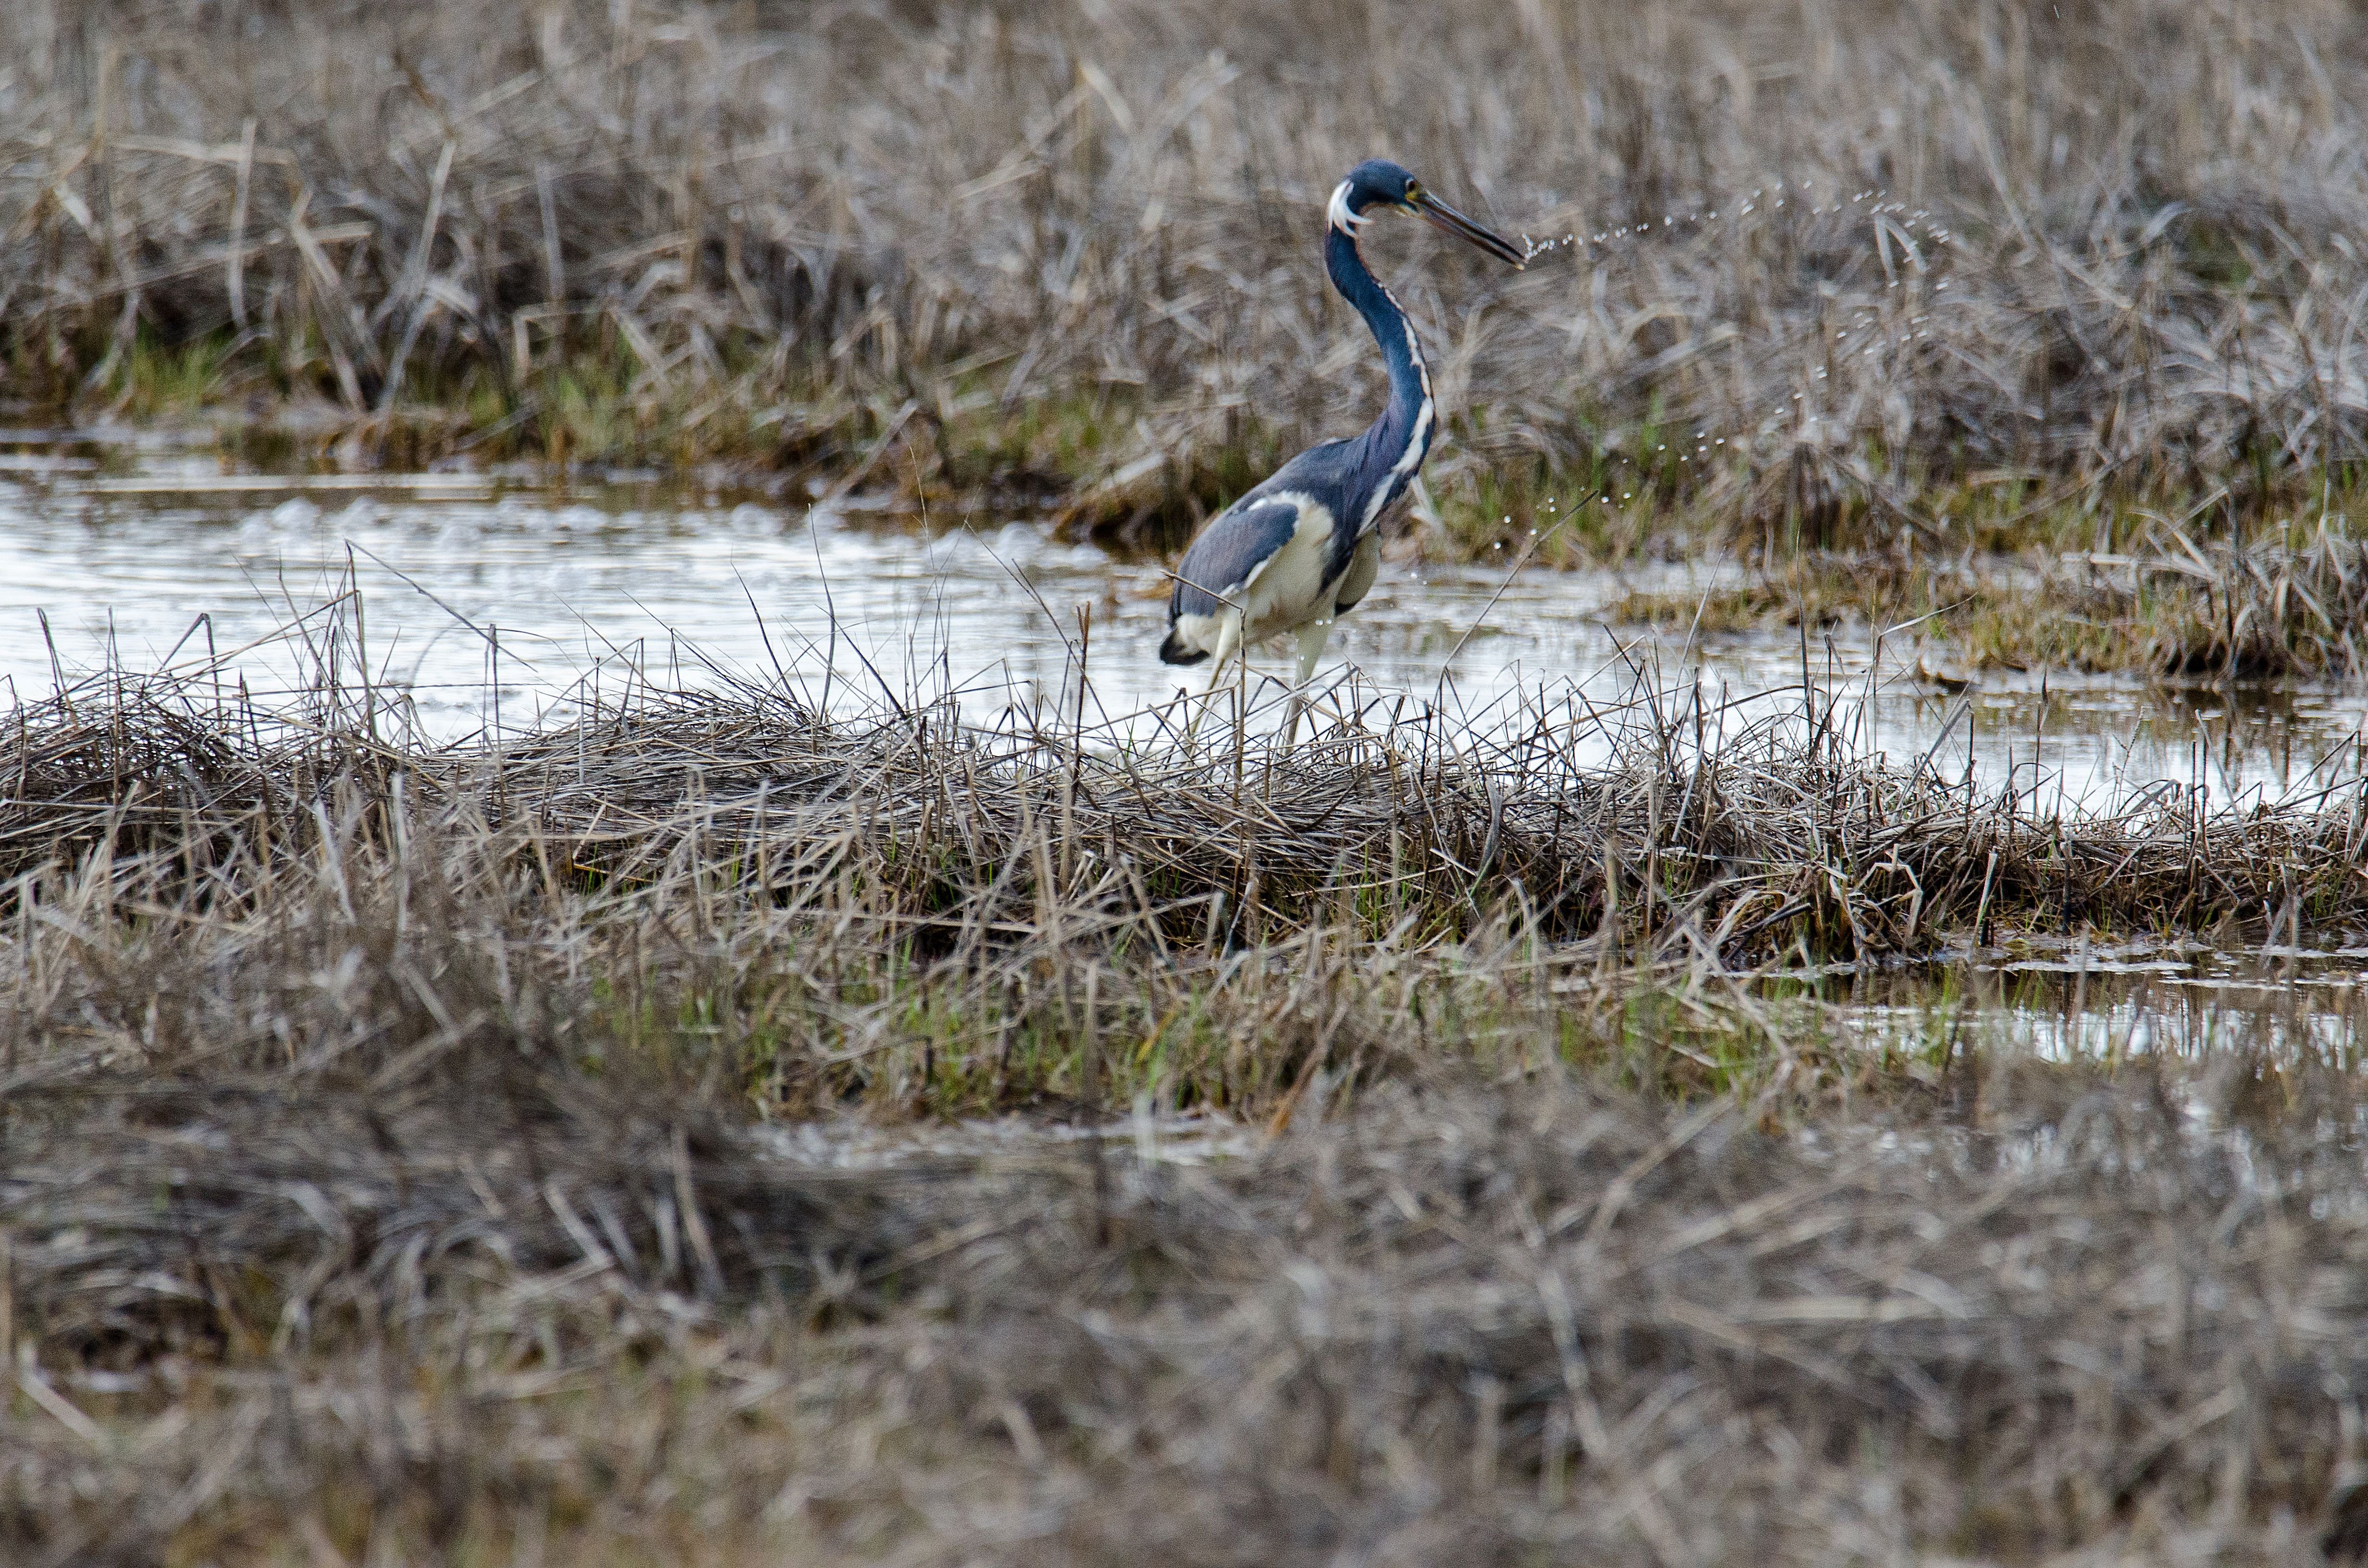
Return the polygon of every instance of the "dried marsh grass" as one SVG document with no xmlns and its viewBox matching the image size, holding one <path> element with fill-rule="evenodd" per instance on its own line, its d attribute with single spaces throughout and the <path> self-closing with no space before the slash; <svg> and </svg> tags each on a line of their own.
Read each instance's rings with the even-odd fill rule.
<svg viewBox="0 0 2368 1568">
<path fill-rule="evenodd" d="M 867 1093 L 890 1104 L 981 1108 L 1140 1089 L 1262 1113 L 1317 1067 L 1377 1074 L 1431 1048 L 1620 1053 L 1636 998 L 1586 980 L 1607 966 L 1707 1004 L 1712 1032 L 1767 1032 L 1715 998 L 1735 971 L 1789 958 L 1916 958 L 1999 931 L 2348 930 L 2368 922 L 2368 807 L 2356 782 L 2235 807 L 2160 785 L 2114 811 L 2049 811 L 2035 787 L 1996 792 L 1856 755 L 1827 700 L 1730 733 L 1702 693 L 1642 683 L 1624 705 L 1531 707 L 1494 732 L 1347 707 L 1296 746 L 1221 719 L 1190 749 L 1154 714 L 1099 728 L 1014 708 L 990 726 L 919 698 L 829 717 L 787 688 L 635 692 L 561 729 L 448 748 L 399 744 L 387 708 L 334 691 L 280 713 L 187 670 L 167 677 L 104 674 L 18 713 L 0 762 L 0 864 L 32 956 L 60 942 L 41 1017 L 104 1058 L 140 1059 L 165 1038 L 277 1062 L 294 1035 L 364 1029 L 380 1002 L 449 1031 L 539 1009 L 531 1033 L 575 1032 L 574 1051 L 677 1051 L 771 1104 L 804 1108 Z M 471 1003 L 413 994 L 395 958 L 415 929 L 429 946 L 417 971 L 465 976 Z M 1097 1092 L 1083 1080 L 1099 1038 L 1133 1042 Z"/>
<path fill-rule="evenodd" d="M 427 400 L 464 407 L 463 424 L 625 450 L 752 449 L 901 483 L 1054 478 L 1096 518 L 1186 515 L 1235 486 L 1266 449 L 1361 419 L 1373 381 L 1358 330 L 1323 290 L 1313 241 L 1323 190 L 1360 156 L 1397 154 L 1504 226 L 1565 244 L 1518 278 L 1390 235 L 1386 268 L 1427 327 L 1457 433 L 1434 477 L 1479 527 L 1543 515 L 1528 487 L 1700 501 L 1817 538 L 1839 514 L 1926 528 L 1919 483 L 2014 472 L 2072 502 L 2100 478 L 2265 494 L 2358 460 L 2364 397 L 2357 345 L 2368 54 L 2356 14 L 2317 0 L 2246 6 L 2108 0 L 2075 5 L 1521 6 L 1439 19 L 1429 8 L 963 5 L 402 6 L 31 0 L 0 85 L 0 340 L 27 386 L 117 388 L 131 359 L 224 398 L 316 388 L 360 419 Z"/>
<path fill-rule="evenodd" d="M 2269 877 L 2315 878 L 2313 920 L 2356 910 L 2358 810 L 2322 801 L 2225 821 L 2157 801 L 2127 818 L 2053 822 L 1770 733 L 1690 756 L 1692 714 L 1639 700 L 1618 763 L 1580 768 L 1545 726 L 1490 742 L 1432 722 L 1331 729 L 1294 753 L 1222 730 L 1191 757 L 1164 740 L 957 721 L 943 705 L 827 716 L 781 692 L 645 693 L 557 733 L 445 751 L 405 746 L 377 700 L 330 690 L 274 714 L 191 676 L 103 676 L 14 716 L 0 768 L 8 939 L 0 946 L 0 1340 L 15 1369 L 0 1467 L 0 1539 L 12 1561 L 645 1561 L 1178 1562 L 1708 1561 L 1946 1551 L 2003 1559 L 2276 1561 L 2358 1540 L 2363 1267 L 2356 1068 L 2341 1051 L 2226 1050 L 2107 1070 L 1943 1050 L 1916 1060 L 1837 1051 L 1816 1018 L 1737 987 L 1722 960 L 1817 937 L 1911 950 L 1978 913 L 1949 881 L 1979 864 L 1990 919 L 2249 915 Z M 1024 1106 L 1133 1108 L 1106 1140 L 1005 1125 L 857 1134 L 831 1115 Z M 1179 1126 L 1179 1102 L 1232 1115 Z"/>
<path fill-rule="evenodd" d="M 316 1083 L 86 1080 L 71 1095 L 10 1096 L 0 1189 L 18 1368 L 0 1529 L 17 1562 L 385 1559 L 751 1562 L 1529 1562 L 1543 1553 L 1639 1564 L 1950 1553 L 1995 1561 L 2295 1562 L 2358 1540 L 2361 1464 L 2352 1403 L 2363 1339 L 2361 1164 L 2324 1131 L 2357 1121 L 2357 1082 L 2321 1064 L 2223 1062 L 2202 1082 L 1998 1069 L 1963 1082 L 1955 1114 L 1823 1119 L 1814 1138 L 1765 1135 L 1717 1102 L 1694 1111 L 1554 1079 L 1383 1091 L 1210 1166 L 1178 1165 L 1130 1135 L 1101 1151 L 1023 1141 L 840 1171 L 801 1163 L 689 1106 L 541 1074 L 533 1095 L 488 1094 L 463 1058 L 449 1085 L 371 1098 Z"/>
</svg>

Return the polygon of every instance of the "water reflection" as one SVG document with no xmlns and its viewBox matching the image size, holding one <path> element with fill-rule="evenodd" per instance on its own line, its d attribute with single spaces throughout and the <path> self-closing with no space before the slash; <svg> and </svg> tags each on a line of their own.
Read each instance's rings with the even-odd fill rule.
<svg viewBox="0 0 2368 1568">
<path fill-rule="evenodd" d="M 1948 962 L 1771 983 L 1779 989 L 1811 992 L 1836 1005 L 1849 1036 L 1861 1046 L 1935 1060 L 1967 1050 L 2108 1065 L 2149 1060 L 2192 1064 L 2220 1052 L 2236 1051 L 2289 1061 L 2308 1059 L 2350 1074 L 2362 1066 L 2362 1024 L 2368 1019 L 2368 946 L 2229 948 L 2192 940 L 2120 945 L 2038 944 L 1958 957 Z"/>
</svg>

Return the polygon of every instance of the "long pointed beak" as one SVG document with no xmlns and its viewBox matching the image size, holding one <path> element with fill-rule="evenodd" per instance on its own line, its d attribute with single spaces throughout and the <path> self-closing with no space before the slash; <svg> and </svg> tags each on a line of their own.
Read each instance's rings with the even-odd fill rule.
<svg viewBox="0 0 2368 1568">
<path fill-rule="evenodd" d="M 1522 250 L 1502 236 L 1466 217 L 1426 191 L 1419 191 L 1411 200 L 1415 211 L 1430 224 L 1520 269 L 1525 267 L 1527 258 Z"/>
</svg>

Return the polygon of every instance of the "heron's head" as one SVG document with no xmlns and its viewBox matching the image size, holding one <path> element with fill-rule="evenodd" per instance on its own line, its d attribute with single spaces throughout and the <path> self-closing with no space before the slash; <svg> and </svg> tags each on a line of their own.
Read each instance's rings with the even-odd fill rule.
<svg viewBox="0 0 2368 1568">
<path fill-rule="evenodd" d="M 1353 237 L 1359 228 L 1379 210 L 1406 211 L 1421 217 L 1434 226 L 1518 268 L 1525 266 L 1526 256 L 1518 245 L 1460 213 L 1431 194 L 1406 168 L 1386 160 L 1374 159 L 1358 165 L 1333 192 L 1326 214 L 1330 225 Z"/>
</svg>

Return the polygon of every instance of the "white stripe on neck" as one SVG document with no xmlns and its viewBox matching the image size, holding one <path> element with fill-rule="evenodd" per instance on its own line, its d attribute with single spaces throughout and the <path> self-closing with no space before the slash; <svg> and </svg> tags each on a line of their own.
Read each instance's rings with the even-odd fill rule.
<svg viewBox="0 0 2368 1568">
<path fill-rule="evenodd" d="M 1347 203 L 1351 183 L 1344 179 L 1336 188 L 1329 199 L 1326 214 L 1328 224 L 1353 238 L 1358 229 L 1371 219 L 1350 210 Z"/>
<path fill-rule="evenodd" d="M 1435 418 L 1435 400 L 1426 364 L 1409 318 L 1390 291 L 1383 286 L 1381 291 L 1397 314 L 1406 350 L 1422 395 L 1410 428 L 1408 445 L 1371 497 L 1360 521 L 1360 538 L 1378 525 L 1379 515 L 1392 497 L 1419 466 L 1426 453 L 1427 439 Z"/>
</svg>

